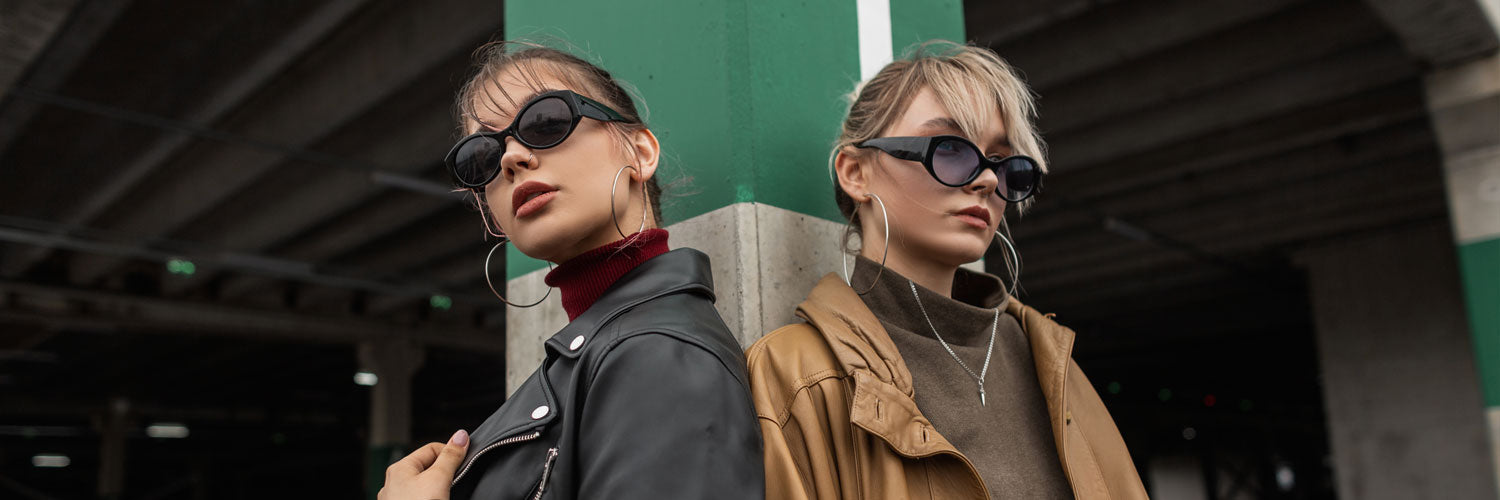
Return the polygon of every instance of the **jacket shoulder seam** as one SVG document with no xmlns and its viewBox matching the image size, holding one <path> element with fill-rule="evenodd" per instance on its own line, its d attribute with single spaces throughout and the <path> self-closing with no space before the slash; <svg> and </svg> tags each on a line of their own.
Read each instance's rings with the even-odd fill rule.
<svg viewBox="0 0 1500 500">
<path fill-rule="evenodd" d="M 816 372 L 797 380 L 790 390 L 791 394 L 786 403 L 778 411 L 774 418 L 778 427 L 784 427 L 789 420 L 791 411 L 797 401 L 805 397 L 811 387 L 824 380 L 832 378 L 841 378 L 841 371 L 830 369 Z"/>
<path fill-rule="evenodd" d="M 616 332 L 609 342 L 593 355 L 594 359 L 588 364 L 587 376 L 591 386 L 593 380 L 605 362 L 621 344 L 633 339 L 657 336 L 702 351 L 710 357 L 718 362 L 728 376 L 736 380 L 748 393 L 749 387 L 747 381 L 735 375 L 733 368 L 714 350 L 689 334 L 671 329 L 644 329 L 620 334 Z M 617 331 L 619 326 L 613 325 Z"/>
</svg>

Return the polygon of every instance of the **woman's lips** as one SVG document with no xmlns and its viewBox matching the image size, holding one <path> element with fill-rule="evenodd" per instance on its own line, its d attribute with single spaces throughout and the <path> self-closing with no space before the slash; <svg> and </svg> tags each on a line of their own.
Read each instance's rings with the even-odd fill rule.
<svg viewBox="0 0 1500 500">
<path fill-rule="evenodd" d="M 515 215 L 518 218 L 524 218 L 542 209 L 551 199 L 555 197 L 556 191 L 550 191 L 538 195 L 516 208 Z"/>
<path fill-rule="evenodd" d="M 557 189 L 553 186 L 535 181 L 528 181 L 515 188 L 512 194 L 513 214 L 518 218 L 523 218 L 535 213 L 540 210 L 555 197 Z"/>
<path fill-rule="evenodd" d="M 988 209 L 977 205 L 966 208 L 953 214 L 962 221 L 977 229 L 981 229 L 988 230 L 990 223 L 990 214 Z"/>
</svg>

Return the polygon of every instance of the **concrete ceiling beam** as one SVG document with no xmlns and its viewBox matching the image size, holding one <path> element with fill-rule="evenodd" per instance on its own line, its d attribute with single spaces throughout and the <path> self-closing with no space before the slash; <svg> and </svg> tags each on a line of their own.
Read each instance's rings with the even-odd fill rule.
<svg viewBox="0 0 1500 500">
<path fill-rule="evenodd" d="M 428 78 L 456 53 L 465 52 L 495 32 L 501 24 L 502 7 L 499 3 L 479 4 L 464 0 L 444 0 L 441 4 L 397 2 L 380 11 L 368 11 L 350 22 L 256 97 L 240 104 L 247 110 L 226 128 L 248 137 L 305 148 L 338 130 L 420 78 Z M 149 186 L 149 195 L 123 197 L 137 202 L 116 204 L 99 220 L 121 232 L 146 240 L 168 235 L 251 184 L 285 161 L 284 155 L 246 148 L 206 147 L 189 149 L 173 162 L 180 173 L 164 184 Z M 120 259 L 98 256 L 84 256 L 74 261 L 70 271 L 74 283 L 93 283 L 122 263 Z"/>
<path fill-rule="evenodd" d="M 1099 215 L 1093 211 L 1128 220 L 1185 207 L 1194 207 L 1220 198 L 1246 192 L 1261 192 L 1372 164 L 1422 151 L 1431 151 L 1435 146 L 1429 125 L 1413 119 L 1397 126 L 1344 140 L 1328 141 L 1282 154 L 1274 154 L 1210 170 L 1196 170 L 1137 189 L 1091 199 L 1087 205 L 1070 205 L 1071 209 L 1034 213 L 1011 227 L 1017 236 L 1034 242 L 1092 227 L 1097 228 Z M 1131 175 L 1127 170 L 1121 176 Z"/>
<path fill-rule="evenodd" d="M 1062 173 L 1157 149 L 1187 137 L 1207 134 L 1336 100 L 1404 80 L 1416 78 L 1420 71 L 1416 64 L 1389 43 L 1382 42 L 1342 52 L 1334 56 L 1298 65 L 1257 78 L 1245 80 L 1208 93 L 1175 101 L 1172 105 L 1144 111 L 1094 126 L 1050 137 L 1053 172 Z"/>
<path fill-rule="evenodd" d="M 1151 2 L 1120 2 L 1096 9 L 1090 14 L 997 46 L 991 45 L 1000 56 L 1022 71 L 1032 88 L 1048 88 L 1065 81 L 1082 78 L 1108 68 L 1266 16 L 1307 0 L 1264 0 L 1249 2 L 1234 0 L 1168 0 Z"/>
<path fill-rule="evenodd" d="M 129 0 L 91 0 L 84 2 L 72 11 L 62 27 L 55 30 L 46 46 L 25 71 L 21 85 L 34 90 L 53 91 L 67 81 L 77 67 L 93 49 L 95 45 L 129 6 Z M 29 100 L 11 98 L 0 103 L 0 153 L 8 150 L 10 145 L 31 120 L 42 108 L 42 104 Z M 29 2 L 39 4 L 46 2 Z"/>
<path fill-rule="evenodd" d="M 1035 89 L 1039 92 L 1040 127 L 1049 134 L 1061 134 L 1130 114 L 1154 109 L 1182 98 L 1201 95 L 1246 80 L 1260 77 L 1389 37 L 1389 33 L 1376 16 L 1341 3 L 1320 2 L 1290 7 L 1285 11 L 1157 52 L 1118 67 L 1052 87 Z M 1285 36 L 1266 36 L 1283 32 Z"/>
<path fill-rule="evenodd" d="M 1488 9 L 1483 3 L 1487 0 L 1364 0 L 1384 21 L 1391 30 L 1398 34 L 1407 52 L 1429 64 L 1439 67 L 1461 62 L 1493 52 L 1500 47 L 1500 11 L 1500 5 L 1490 0 Z"/>
<path fill-rule="evenodd" d="M 0 282 L 0 292 L 88 305 L 86 314 L 66 311 L 34 310 L 27 308 L 9 308 L 0 312 L 0 322 L 39 323 L 55 327 L 114 330 L 122 329 L 147 333 L 183 333 L 284 339 L 307 342 L 350 343 L 382 339 L 405 339 L 430 344 L 498 352 L 503 349 L 503 340 L 494 334 L 447 325 L 441 326 L 404 327 L 385 322 L 350 317 L 344 318 L 189 302 L 14 282 Z"/>
</svg>

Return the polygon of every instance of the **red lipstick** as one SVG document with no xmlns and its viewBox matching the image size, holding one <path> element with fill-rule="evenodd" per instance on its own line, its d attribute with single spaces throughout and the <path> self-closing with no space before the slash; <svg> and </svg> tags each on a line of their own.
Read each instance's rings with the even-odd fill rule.
<svg viewBox="0 0 1500 500">
<path fill-rule="evenodd" d="M 542 209 L 555 195 L 557 187 L 537 181 L 528 181 L 516 187 L 512 193 L 513 215 L 519 218 L 524 218 Z"/>
</svg>

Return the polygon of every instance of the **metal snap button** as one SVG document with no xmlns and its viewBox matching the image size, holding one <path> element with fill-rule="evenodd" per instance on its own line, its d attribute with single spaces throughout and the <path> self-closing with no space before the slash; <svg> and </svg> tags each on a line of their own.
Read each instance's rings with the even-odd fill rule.
<svg viewBox="0 0 1500 500">
<path fill-rule="evenodd" d="M 544 405 L 536 407 L 531 414 L 531 417 L 533 420 L 540 419 L 546 416 L 550 411 L 549 406 Z"/>
<path fill-rule="evenodd" d="M 585 340 L 584 336 L 580 335 L 572 340 L 569 346 L 570 351 L 577 351 L 583 345 Z"/>
</svg>

